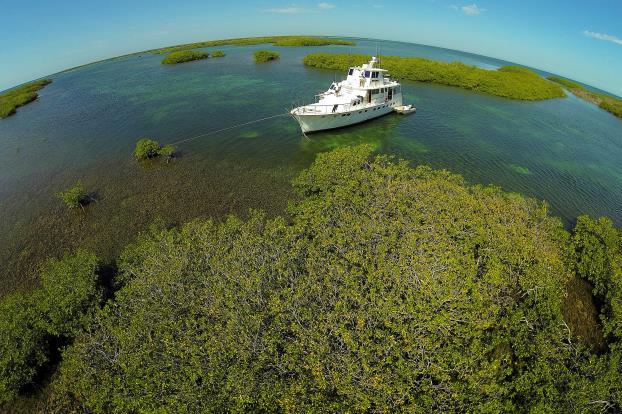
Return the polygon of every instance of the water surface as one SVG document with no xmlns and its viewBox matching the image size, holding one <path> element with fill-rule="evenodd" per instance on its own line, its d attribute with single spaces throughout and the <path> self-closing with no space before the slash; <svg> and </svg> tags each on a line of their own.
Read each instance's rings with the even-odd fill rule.
<svg viewBox="0 0 622 414">
<path fill-rule="evenodd" d="M 105 260 L 112 260 L 121 248 L 158 216 L 167 224 L 178 224 L 197 217 L 221 217 L 229 213 L 244 215 L 249 208 L 264 209 L 270 216 L 282 213 L 291 194 L 289 181 L 319 153 L 344 145 L 371 143 L 379 152 L 396 154 L 418 164 L 425 164 L 462 174 L 471 183 L 493 184 L 548 201 L 552 212 L 569 224 L 578 214 L 607 215 L 622 224 L 622 121 L 574 96 L 541 102 L 514 101 L 442 86 L 404 81 L 405 103 L 415 103 L 419 111 L 412 116 L 391 115 L 359 126 L 302 137 L 294 120 L 285 116 L 199 138 L 180 145 L 180 157 L 172 162 L 136 163 L 131 156 L 136 140 L 146 136 L 166 144 L 286 111 L 299 98 L 310 98 L 343 74 L 303 67 L 301 60 L 305 55 L 316 51 L 374 53 L 377 43 L 386 55 L 420 56 L 447 61 L 459 60 L 491 70 L 509 63 L 476 55 L 418 45 L 357 39 L 357 47 L 337 46 L 321 47 L 225 46 L 226 57 L 171 66 L 159 64 L 162 56 L 145 54 L 114 59 L 54 75 L 54 82 L 40 92 L 40 100 L 19 109 L 17 115 L 0 121 L 0 270 L 5 281 L 0 292 L 30 284 L 36 264 L 43 258 L 80 247 L 94 250 Z M 67 211 L 52 194 L 73 184 L 79 178 L 100 200 L 83 211 Z M 281 60 L 259 66 L 252 61 L 252 51 L 259 49 L 279 50 Z"/>
</svg>

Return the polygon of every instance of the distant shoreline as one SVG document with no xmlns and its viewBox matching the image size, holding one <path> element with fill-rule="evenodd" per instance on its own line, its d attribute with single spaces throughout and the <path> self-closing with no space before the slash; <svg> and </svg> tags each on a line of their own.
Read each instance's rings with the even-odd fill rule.
<svg viewBox="0 0 622 414">
<path fill-rule="evenodd" d="M 555 75 L 555 73 L 498 58 L 462 50 L 405 41 L 401 40 L 368 38 L 355 36 L 338 36 L 328 35 L 324 36 L 304 35 L 285 35 L 281 36 L 257 36 L 246 39 L 289 37 L 313 37 L 323 39 L 340 39 L 372 41 L 389 42 L 424 46 L 444 50 L 457 52 L 474 56 L 479 56 L 503 62 L 511 63 L 520 66 L 548 74 Z M 221 42 L 226 39 L 214 40 L 190 43 L 176 45 L 133 52 L 102 59 L 65 69 L 28 81 L 22 83 L 6 89 L 0 92 L 3 93 L 35 81 L 51 77 L 96 64 L 119 59 L 145 54 L 151 54 L 155 51 L 192 44 L 211 42 Z M 582 82 L 574 81 L 586 86 L 598 93 L 603 93 L 617 99 L 622 99 L 622 97 L 612 93 Z M 235 38 L 230 40 L 244 39 L 242 38 Z"/>
<path fill-rule="evenodd" d="M 622 99 L 619 99 L 608 94 L 595 92 L 587 89 L 581 85 L 568 79 L 556 76 L 550 76 L 548 79 L 553 82 L 557 83 L 562 86 L 576 96 L 588 102 L 593 104 L 617 117 L 622 119 Z"/>
</svg>

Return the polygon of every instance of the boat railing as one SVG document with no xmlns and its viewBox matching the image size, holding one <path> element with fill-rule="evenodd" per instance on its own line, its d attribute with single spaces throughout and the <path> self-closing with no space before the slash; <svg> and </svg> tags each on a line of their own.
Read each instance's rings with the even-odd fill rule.
<svg viewBox="0 0 622 414">
<path fill-rule="evenodd" d="M 350 103 L 344 103 L 342 104 L 314 104 L 299 106 L 295 108 L 296 114 L 319 114 L 321 115 L 348 112 L 364 105 L 361 103 L 356 104 Z"/>
</svg>

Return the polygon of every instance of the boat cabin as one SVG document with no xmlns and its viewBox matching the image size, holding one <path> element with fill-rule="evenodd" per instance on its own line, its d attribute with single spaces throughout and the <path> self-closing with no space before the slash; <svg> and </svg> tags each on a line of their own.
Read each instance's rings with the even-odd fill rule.
<svg viewBox="0 0 622 414">
<path fill-rule="evenodd" d="M 385 84 L 384 80 L 388 75 L 387 70 L 379 68 L 374 68 L 374 64 L 378 62 L 378 61 L 374 56 L 370 62 L 359 67 L 353 67 L 349 68 L 346 82 L 355 87 L 362 88 L 372 88 Z"/>
</svg>

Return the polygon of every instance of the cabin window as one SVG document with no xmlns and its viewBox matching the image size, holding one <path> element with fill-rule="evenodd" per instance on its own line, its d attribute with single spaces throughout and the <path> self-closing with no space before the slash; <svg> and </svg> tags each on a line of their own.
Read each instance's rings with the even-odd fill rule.
<svg viewBox="0 0 622 414">
<path fill-rule="evenodd" d="M 369 71 L 365 71 L 364 73 L 364 77 L 366 78 L 370 78 L 371 76 L 371 72 Z"/>
<path fill-rule="evenodd" d="M 353 74 L 353 70 L 351 67 L 348 72 L 348 75 L 352 75 Z"/>
<path fill-rule="evenodd" d="M 379 74 L 379 72 L 372 72 L 372 77 L 373 79 L 377 79 Z"/>
</svg>

